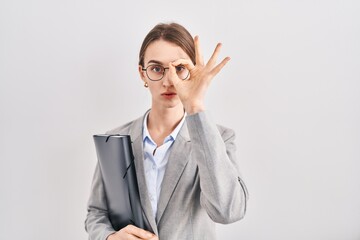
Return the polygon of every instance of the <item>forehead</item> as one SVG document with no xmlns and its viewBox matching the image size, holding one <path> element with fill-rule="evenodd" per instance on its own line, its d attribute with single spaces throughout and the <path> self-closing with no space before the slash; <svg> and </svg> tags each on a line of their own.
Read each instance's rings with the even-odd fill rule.
<svg viewBox="0 0 360 240">
<path fill-rule="evenodd" d="M 145 52 L 144 59 L 144 64 L 147 65 L 151 60 L 155 61 L 160 62 L 165 65 L 173 61 L 181 58 L 184 59 L 189 59 L 189 57 L 182 48 L 175 44 L 164 40 L 157 40 L 153 42 L 147 47 L 147 48 Z"/>
</svg>

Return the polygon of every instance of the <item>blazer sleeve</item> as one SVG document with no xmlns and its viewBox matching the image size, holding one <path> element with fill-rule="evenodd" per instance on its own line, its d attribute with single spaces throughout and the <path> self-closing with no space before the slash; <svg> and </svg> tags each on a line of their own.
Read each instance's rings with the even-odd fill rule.
<svg viewBox="0 0 360 240">
<path fill-rule="evenodd" d="M 89 235 L 89 240 L 105 240 L 111 234 L 115 232 L 108 217 L 108 213 L 106 196 L 101 173 L 99 166 L 97 163 L 93 179 L 91 191 L 87 209 L 88 213 L 85 222 L 85 229 Z"/>
<path fill-rule="evenodd" d="M 199 113 L 188 115 L 186 120 L 191 140 L 192 147 L 191 156 L 197 160 L 199 172 L 201 193 L 200 198 L 201 206 L 206 209 L 207 213 L 213 221 L 224 224 L 234 222 L 243 218 L 245 214 L 248 197 L 248 193 L 245 185 L 240 176 L 239 162 L 236 157 L 235 134 L 233 130 L 224 128 L 220 132 L 218 128 L 210 119 L 207 112 L 199 112 Z"/>
</svg>

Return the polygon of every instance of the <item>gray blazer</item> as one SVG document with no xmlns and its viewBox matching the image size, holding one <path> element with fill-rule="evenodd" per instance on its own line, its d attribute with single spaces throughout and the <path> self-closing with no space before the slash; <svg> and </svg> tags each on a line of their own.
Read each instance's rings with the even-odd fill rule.
<svg viewBox="0 0 360 240">
<path fill-rule="evenodd" d="M 236 157 L 235 135 L 233 130 L 220 126 L 215 125 L 210 119 L 206 112 L 201 112 L 188 116 L 172 147 L 161 190 L 156 217 L 154 219 L 148 194 L 144 172 L 144 164 L 142 130 L 144 116 L 106 133 L 111 134 L 125 134 L 131 136 L 141 202 L 144 212 L 147 217 L 154 232 L 160 240 L 203 239 L 211 240 L 216 239 L 214 222 L 226 224 L 234 222 L 243 218 L 245 214 L 248 195 L 245 185 L 240 177 L 239 170 L 239 163 Z M 89 240 L 105 240 L 114 230 L 108 218 L 107 201 L 100 171 L 97 165 L 94 176 L 91 193 L 88 204 L 88 212 L 84 227 L 89 234 Z"/>
</svg>

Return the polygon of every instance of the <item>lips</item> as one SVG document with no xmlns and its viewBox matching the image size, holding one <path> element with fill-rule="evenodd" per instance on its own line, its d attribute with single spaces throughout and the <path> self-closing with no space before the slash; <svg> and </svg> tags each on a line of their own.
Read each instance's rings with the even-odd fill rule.
<svg viewBox="0 0 360 240">
<path fill-rule="evenodd" d="M 164 92 L 166 93 L 162 93 L 161 95 L 166 96 L 173 96 L 177 94 L 173 92 Z"/>
<path fill-rule="evenodd" d="M 168 100 L 173 99 L 175 98 L 177 94 L 173 92 L 165 92 L 160 95 L 163 97 L 163 98 Z"/>
</svg>

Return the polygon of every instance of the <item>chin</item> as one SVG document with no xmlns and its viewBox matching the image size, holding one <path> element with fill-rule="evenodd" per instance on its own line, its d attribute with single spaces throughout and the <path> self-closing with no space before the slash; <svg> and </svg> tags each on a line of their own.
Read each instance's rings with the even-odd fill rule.
<svg viewBox="0 0 360 240">
<path fill-rule="evenodd" d="M 179 104 L 168 104 L 164 106 L 167 108 L 171 108 L 169 109 L 175 108 L 179 106 Z"/>
<path fill-rule="evenodd" d="M 161 108 L 166 109 L 170 109 L 179 108 L 177 107 L 183 108 L 183 106 L 179 98 L 175 98 L 177 99 L 165 100 L 165 101 L 162 99 L 153 99 L 152 105 Z"/>
<path fill-rule="evenodd" d="M 183 108 L 183 106 L 180 100 L 175 101 L 169 102 L 168 102 L 162 105 L 166 108 L 167 108 L 171 109 L 179 107 Z"/>
</svg>

